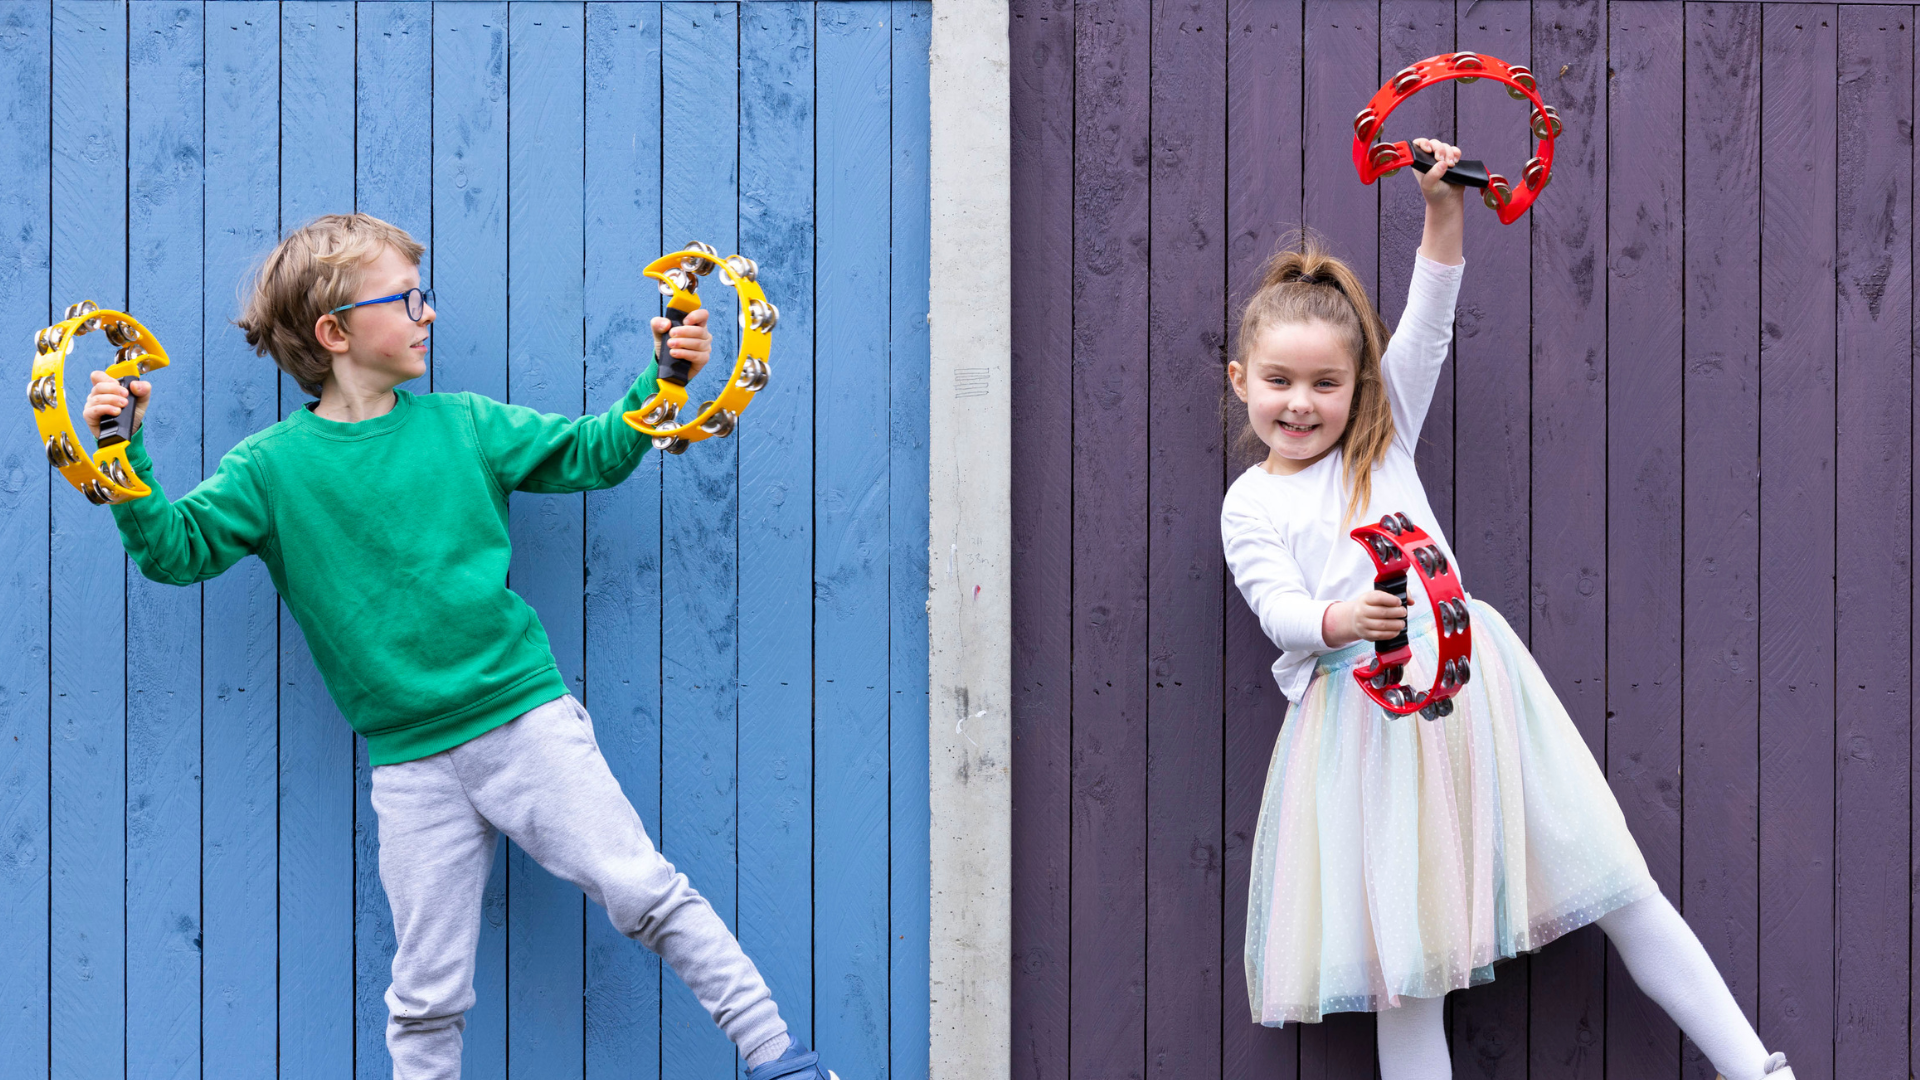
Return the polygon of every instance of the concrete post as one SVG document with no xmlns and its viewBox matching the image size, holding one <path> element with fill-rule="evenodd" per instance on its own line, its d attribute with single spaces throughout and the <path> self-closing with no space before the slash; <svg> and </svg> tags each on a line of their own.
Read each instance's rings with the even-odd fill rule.
<svg viewBox="0 0 1920 1080">
<path fill-rule="evenodd" d="M 930 642 L 931 1074 L 933 1078 L 1005 1078 L 1010 1070 L 1010 375 L 1009 0 L 933 0 L 931 103 Z"/>
</svg>

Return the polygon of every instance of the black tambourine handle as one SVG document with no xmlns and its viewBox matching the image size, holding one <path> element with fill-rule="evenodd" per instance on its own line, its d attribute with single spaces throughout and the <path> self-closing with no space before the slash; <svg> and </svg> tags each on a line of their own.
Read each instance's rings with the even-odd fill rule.
<svg viewBox="0 0 1920 1080">
<path fill-rule="evenodd" d="M 660 369 L 659 380 L 685 386 L 691 376 L 693 361 L 673 356 L 670 343 L 672 330 L 683 325 L 687 317 L 697 308 L 698 296 L 689 292 L 685 294 L 697 306 L 683 309 L 680 305 L 684 303 L 678 293 L 669 301 L 665 313 L 670 325 L 666 333 L 657 335 L 657 346 Z"/>
<path fill-rule="evenodd" d="M 1489 177 L 1483 160 L 1462 159 L 1450 167 L 1442 178 L 1444 182 L 1457 186 L 1465 187 L 1486 188 L 1489 183 Z M 1412 156 L 1412 167 L 1423 173 L 1430 171 L 1438 163 L 1433 155 L 1410 142 L 1408 146 Z"/>
</svg>

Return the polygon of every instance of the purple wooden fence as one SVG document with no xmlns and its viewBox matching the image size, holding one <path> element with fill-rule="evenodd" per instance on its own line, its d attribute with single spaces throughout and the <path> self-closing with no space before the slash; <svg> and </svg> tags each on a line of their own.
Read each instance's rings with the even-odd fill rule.
<svg viewBox="0 0 1920 1080">
<path fill-rule="evenodd" d="M 1914 10 L 1906 6 L 1370 0 L 1013 0 L 1015 477 L 1014 1077 L 1363 1078 L 1375 1071 L 1370 1016 L 1268 1031 L 1249 1024 L 1241 956 L 1249 839 L 1283 703 L 1266 670 L 1274 654 L 1223 573 L 1216 514 L 1229 474 L 1217 404 L 1235 305 L 1286 228 L 1302 223 L 1324 233 L 1398 316 L 1421 223 L 1420 199 L 1408 176 L 1364 188 L 1349 166 L 1350 118 L 1387 74 L 1425 55 L 1470 48 L 1531 65 L 1566 122 L 1552 188 L 1515 227 L 1473 205 L 1455 354 L 1422 437 L 1421 469 L 1471 588 L 1521 630 L 1603 765 L 1659 883 L 1687 915 L 1766 1039 L 1806 1077 L 1908 1077 L 1916 999 L 1910 955 L 1914 891 L 1912 470 Z M 1456 1075 L 1488 1078 L 1712 1077 L 1714 1071 L 1636 989 L 1591 927 L 1501 968 L 1496 983 L 1450 998 Z M 1435 132 L 1512 175 L 1528 153 L 1523 111 L 1490 84 L 1429 90 L 1394 114 L 1393 138 Z"/>
</svg>

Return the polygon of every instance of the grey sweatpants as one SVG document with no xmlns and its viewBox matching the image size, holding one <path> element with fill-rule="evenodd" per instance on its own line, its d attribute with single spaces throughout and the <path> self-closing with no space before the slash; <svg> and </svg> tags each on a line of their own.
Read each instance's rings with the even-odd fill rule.
<svg viewBox="0 0 1920 1080">
<path fill-rule="evenodd" d="M 761 975 L 704 897 L 657 851 L 599 751 L 587 711 L 572 697 L 564 695 L 450 751 L 372 770 L 371 797 L 379 825 L 379 870 L 393 913 L 398 945 L 386 1000 L 391 1015 L 386 1033 L 396 1080 L 452 1080 L 460 1075 L 464 1013 L 474 1004 L 473 976 L 484 889 L 501 831 L 546 869 L 577 886 L 606 909 L 613 926 L 664 958 L 744 1055 L 787 1031 Z"/>
</svg>

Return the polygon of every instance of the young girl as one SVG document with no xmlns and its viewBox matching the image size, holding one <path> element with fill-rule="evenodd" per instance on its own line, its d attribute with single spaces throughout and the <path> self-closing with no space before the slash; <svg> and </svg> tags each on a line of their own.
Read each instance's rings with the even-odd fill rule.
<svg viewBox="0 0 1920 1080">
<path fill-rule="evenodd" d="M 1405 513 L 1453 558 L 1415 471 L 1414 446 L 1449 344 L 1462 266 L 1463 191 L 1441 180 L 1460 152 L 1438 141 L 1417 140 L 1439 163 L 1420 178 L 1427 214 L 1406 309 L 1392 341 L 1352 270 L 1312 245 L 1276 255 L 1244 313 L 1229 379 L 1266 458 L 1233 483 L 1222 508 L 1222 539 L 1237 585 L 1282 655 L 1272 670 L 1293 707 L 1272 759 L 1255 839 L 1245 959 L 1253 1018 L 1260 1023 L 1317 1022 L 1327 1011 L 1375 1011 L 1382 1080 L 1434 1080 L 1452 1075 L 1442 1023 L 1443 994 L 1493 979 L 1495 963 L 1598 921 L 1641 989 L 1666 1010 L 1728 1080 L 1792 1080 L 1783 1055 L 1768 1055 L 1699 942 L 1653 881 L 1595 760 L 1524 646 L 1494 608 L 1472 600 L 1473 676 L 1446 718 L 1391 717 L 1362 694 L 1351 675 L 1380 642 L 1408 630 L 1416 656 L 1406 681 L 1427 686 L 1436 654 L 1432 617 L 1372 588 L 1374 565 L 1348 530 L 1391 513 Z"/>
</svg>

